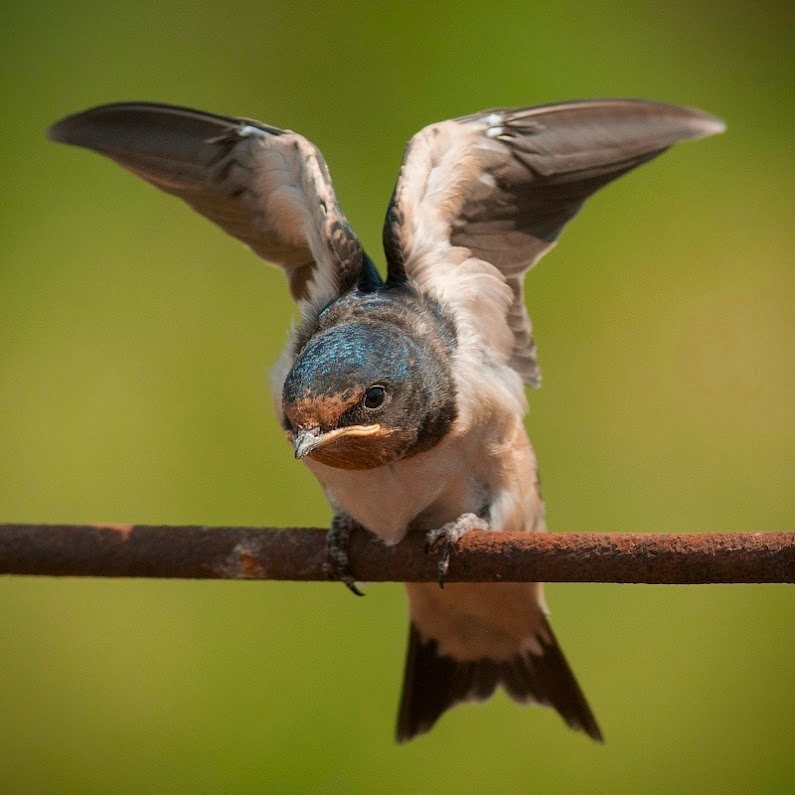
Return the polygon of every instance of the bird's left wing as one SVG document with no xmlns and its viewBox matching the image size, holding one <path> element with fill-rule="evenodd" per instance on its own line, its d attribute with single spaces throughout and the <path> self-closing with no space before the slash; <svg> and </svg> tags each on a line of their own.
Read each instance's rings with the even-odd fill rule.
<svg viewBox="0 0 795 795">
<path fill-rule="evenodd" d="M 319 150 L 303 136 L 253 120 L 219 116 L 185 108 L 153 103 L 121 103 L 102 106 L 63 118 L 48 130 L 50 139 L 95 150 L 164 191 L 177 196 L 233 236 L 239 239 L 265 260 L 286 270 L 293 298 L 321 305 L 357 282 L 363 263 L 362 246 L 339 207 L 325 162 Z"/>
<path fill-rule="evenodd" d="M 537 385 L 540 380 L 530 322 L 523 303 L 523 275 L 553 245 L 567 222 L 576 214 L 587 197 L 617 177 L 656 156 L 678 141 L 716 134 L 725 128 L 721 121 L 701 111 L 641 100 L 605 99 L 514 109 L 493 110 L 435 124 L 421 130 L 409 143 L 384 227 L 384 242 L 391 282 L 409 277 L 445 301 L 464 308 L 488 346 L 495 347 L 528 384 Z"/>
</svg>

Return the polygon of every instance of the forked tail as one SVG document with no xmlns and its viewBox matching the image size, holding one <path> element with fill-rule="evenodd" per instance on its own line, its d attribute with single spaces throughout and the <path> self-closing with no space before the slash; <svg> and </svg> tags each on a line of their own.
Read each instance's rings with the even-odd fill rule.
<svg viewBox="0 0 795 795">
<path fill-rule="evenodd" d="M 462 660 L 440 653 L 437 641 L 431 638 L 425 639 L 411 622 L 403 688 L 397 726 L 397 740 L 403 742 L 428 731 L 443 713 L 460 702 L 486 700 L 493 694 L 498 685 L 502 686 L 511 698 L 520 703 L 534 703 L 554 708 L 571 728 L 583 731 L 596 741 L 603 742 L 603 737 L 592 712 L 560 648 L 547 620 L 543 616 L 543 625 L 533 649 L 504 660 L 484 658 L 476 660 Z"/>
</svg>

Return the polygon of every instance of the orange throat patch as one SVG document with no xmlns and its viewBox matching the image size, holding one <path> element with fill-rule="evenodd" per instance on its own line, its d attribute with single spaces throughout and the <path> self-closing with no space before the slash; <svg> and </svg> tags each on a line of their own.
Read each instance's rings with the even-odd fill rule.
<svg viewBox="0 0 795 795">
<path fill-rule="evenodd" d="M 395 461 L 406 446 L 406 434 L 398 429 L 379 426 L 368 426 L 366 433 L 358 427 L 343 429 L 340 433 L 330 432 L 316 448 L 307 453 L 307 457 L 325 465 L 340 469 L 351 470 L 362 470 L 373 469 Z"/>
</svg>

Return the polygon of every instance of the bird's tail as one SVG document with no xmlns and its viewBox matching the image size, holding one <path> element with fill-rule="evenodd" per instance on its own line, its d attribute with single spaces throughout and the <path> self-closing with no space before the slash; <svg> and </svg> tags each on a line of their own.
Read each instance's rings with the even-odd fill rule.
<svg viewBox="0 0 795 795">
<path fill-rule="evenodd" d="M 545 616 L 541 613 L 539 629 L 533 640 L 513 656 L 501 659 L 485 657 L 477 659 L 460 659 L 440 649 L 439 641 L 426 636 L 411 621 L 403 687 L 397 727 L 397 738 L 400 743 L 428 731 L 443 713 L 460 702 L 487 700 L 500 684 L 512 699 L 521 703 L 534 703 L 554 708 L 570 727 L 584 732 L 596 741 L 603 742 L 603 737 L 593 714 L 561 650 Z"/>
</svg>

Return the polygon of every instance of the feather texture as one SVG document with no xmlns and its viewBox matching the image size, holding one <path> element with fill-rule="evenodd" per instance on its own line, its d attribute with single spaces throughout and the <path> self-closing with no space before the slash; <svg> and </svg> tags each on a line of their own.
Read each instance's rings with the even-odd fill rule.
<svg viewBox="0 0 795 795">
<path fill-rule="evenodd" d="M 67 117 L 49 128 L 50 139 L 98 151 L 153 185 L 186 201 L 192 208 L 250 247 L 258 256 L 285 269 L 293 297 L 319 307 L 356 283 L 364 263 L 361 246 L 338 204 L 325 161 L 317 148 L 301 135 L 252 120 L 214 115 L 179 107 L 149 103 L 123 103 L 102 106 Z"/>
<path fill-rule="evenodd" d="M 429 731 L 444 712 L 461 702 L 486 700 L 491 697 L 498 686 L 502 686 L 511 698 L 520 703 L 532 703 L 554 708 L 571 728 L 582 731 L 598 742 L 603 742 L 602 733 L 546 619 L 542 616 L 538 634 L 532 637 L 533 643 L 506 660 L 487 656 L 477 659 L 465 659 L 445 654 L 435 639 L 425 636 L 411 623 L 403 687 L 397 725 L 397 740 L 402 742 Z"/>
<path fill-rule="evenodd" d="M 482 328 L 488 328 L 495 353 L 518 371 L 527 384 L 538 386 L 540 379 L 530 321 L 523 302 L 523 275 L 553 246 L 566 223 L 574 217 L 587 197 L 603 186 L 679 141 L 722 132 L 723 122 L 701 111 L 641 100 L 593 100 L 517 109 L 496 109 L 428 126 L 410 141 L 383 228 L 391 281 L 411 278 L 430 291 L 452 300 Z M 491 282 L 500 279 L 502 291 Z"/>
</svg>

